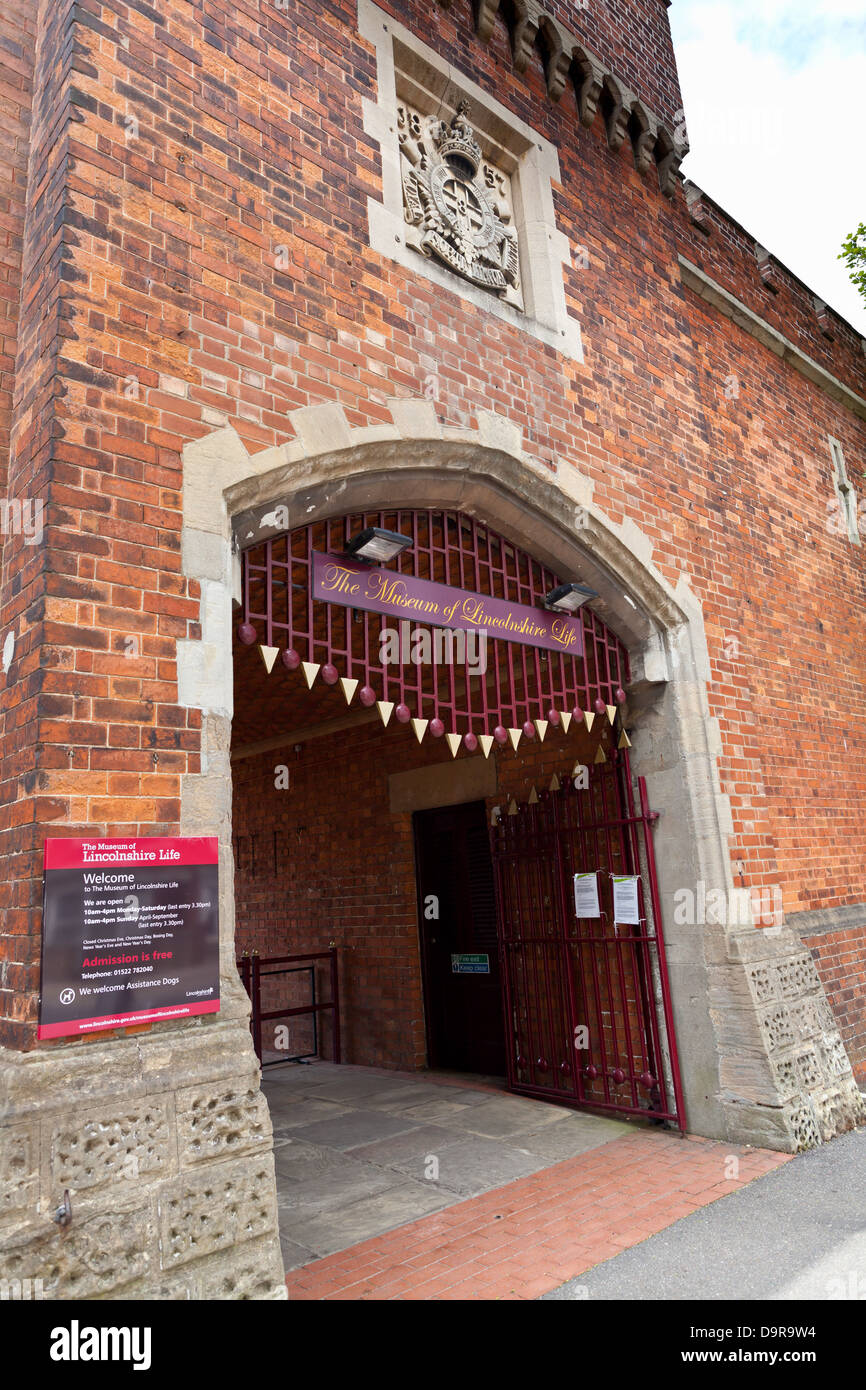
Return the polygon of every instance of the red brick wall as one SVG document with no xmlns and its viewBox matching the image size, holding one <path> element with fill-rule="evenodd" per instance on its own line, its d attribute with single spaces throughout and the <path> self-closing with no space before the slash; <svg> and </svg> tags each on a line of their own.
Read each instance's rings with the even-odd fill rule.
<svg viewBox="0 0 866 1390">
<path fill-rule="evenodd" d="M 0 14 L 0 231 L 0 497 L 19 500 L 31 492 L 23 477 L 10 480 L 9 465 L 18 333 L 36 23 L 35 8 L 25 0 L 13 0 Z M 12 938 L 23 919 L 15 914 L 16 895 L 12 887 L 0 883 L 0 1000 L 11 1002 L 13 991 L 24 991 L 30 983 L 27 966 L 32 947 Z M 15 813 L 4 810 L 1 803 L 16 800 L 17 787 L 8 757 L 0 757 L 0 857 L 8 843 L 8 828 Z M 34 559 L 33 549 L 22 554 L 19 541 L 7 535 L 5 527 L 0 536 L 1 565 L 17 575 L 25 563 Z M 4 642 L 16 609 L 11 585 L 0 584 L 0 643 Z M 4 728 L 9 706 L 5 691 L 0 688 L 0 750 L 5 747 Z M 0 865 L 8 864 L 8 859 L 0 858 Z"/>
<path fill-rule="evenodd" d="M 0 1020 L 0 1043 L 32 1042 L 39 963 L 40 848 L 46 822 L 63 815 L 64 805 L 51 794 L 46 768 L 52 765 L 51 750 L 40 750 L 40 707 L 51 657 L 46 642 L 48 548 L 53 443 L 56 427 L 54 412 L 61 323 L 64 181 L 66 165 L 67 87 L 72 56 L 68 42 L 72 0 L 40 5 L 37 42 L 34 6 L 11 11 L 10 26 L 20 23 L 21 54 L 9 53 L 17 65 L 9 94 L 13 117 L 21 124 L 16 136 L 17 158 L 22 157 L 27 62 L 34 62 L 28 173 L 20 273 L 12 266 L 11 290 L 20 275 L 14 390 L 6 496 L 43 502 L 46 526 L 43 544 L 27 545 L 25 534 L 12 530 L 4 537 L 0 603 L 4 639 L 12 631 L 15 643 L 11 665 L 1 683 L 2 747 L 0 751 Z M 15 238 L 20 226 L 20 170 L 13 185 L 15 210 L 10 230 Z M 68 767 L 74 755 L 63 752 L 62 765 Z M 65 735 L 76 743 L 76 729 L 68 728 Z"/>
<path fill-rule="evenodd" d="M 424 1064 L 425 1053 L 411 817 L 391 815 L 387 778 L 391 772 L 434 758 L 431 750 L 418 749 L 406 730 L 384 732 L 377 724 L 307 742 L 297 756 L 290 747 L 233 764 L 234 799 L 233 822 L 236 835 L 236 927 L 238 952 L 255 947 L 264 956 L 326 949 L 333 939 L 340 950 L 344 1059 L 350 1062 L 411 1068 Z M 289 767 L 289 789 L 275 789 L 275 767 Z"/>
<path fill-rule="evenodd" d="M 827 532 L 828 430 L 843 441 L 853 472 L 866 456 L 866 426 L 682 287 L 676 254 L 698 261 L 862 394 L 865 361 L 854 335 L 837 322 L 833 343 L 817 332 L 808 291 L 791 280 L 771 303 L 742 230 L 722 218 L 707 237 L 690 222 L 682 197 L 662 199 L 655 170 L 640 178 L 629 147 L 610 152 L 600 116 L 591 131 L 579 126 L 572 89 L 555 105 L 547 97 L 540 55 L 523 76 L 514 72 L 502 24 L 486 48 L 473 37 L 466 3 L 443 12 L 417 0 L 389 8 L 558 147 L 563 169 L 556 214 L 573 247 L 586 246 L 589 268 L 566 271 L 566 301 L 582 327 L 587 362 L 580 365 L 367 249 L 367 198 L 380 196 L 380 152 L 363 130 L 361 98 L 374 93 L 375 69 L 349 0 L 290 7 L 169 0 L 155 9 L 108 0 L 42 6 L 13 444 L 20 485 L 49 499 L 45 546 L 12 549 L 3 575 L 2 612 L 18 633 L 15 661 L 4 688 L 0 900 L 6 933 L 0 1011 L 22 1022 L 0 1038 L 26 1044 L 33 1036 L 38 955 L 41 840 L 50 827 L 126 834 L 177 830 L 179 776 L 198 770 L 199 718 L 176 704 L 175 639 L 198 634 L 197 587 L 180 576 L 181 448 L 227 419 L 253 450 L 290 439 L 293 407 L 338 400 L 355 426 L 387 419 L 386 398 L 430 391 L 445 423 L 469 425 L 479 409 L 496 410 L 520 425 L 533 455 L 563 472 L 576 465 L 595 483 L 594 501 L 617 523 L 630 516 L 653 541 L 657 567 L 675 585 L 683 574 L 704 604 L 711 668 L 711 704 L 723 728 L 722 784 L 733 798 L 735 880 L 782 884 L 790 910 L 857 901 L 866 844 L 853 809 L 866 795 L 866 637 L 855 616 L 864 610 L 864 551 Z M 624 6 L 620 56 L 669 86 L 673 79 L 667 46 L 651 61 L 634 24 L 662 25 L 661 5 Z M 496 327 L 495 352 L 483 346 L 489 325 Z M 739 395 L 724 394 L 733 373 Z"/>
<path fill-rule="evenodd" d="M 803 936 L 803 943 L 811 952 L 837 1021 L 857 1080 L 862 1090 L 866 1085 L 866 920 L 863 925 L 813 936 Z"/>
<path fill-rule="evenodd" d="M 24 225 L 36 17 L 34 6 L 25 0 L 10 0 L 0 14 L 0 107 L 4 115 L 0 132 L 0 475 L 4 489 L 7 477 L 17 341 L 22 249 Z"/>
</svg>

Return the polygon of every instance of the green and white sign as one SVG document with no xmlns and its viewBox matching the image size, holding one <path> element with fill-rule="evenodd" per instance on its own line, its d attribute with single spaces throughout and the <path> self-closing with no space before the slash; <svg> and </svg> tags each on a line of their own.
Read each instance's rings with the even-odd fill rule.
<svg viewBox="0 0 866 1390">
<path fill-rule="evenodd" d="M 490 974 L 489 954 L 451 954 L 451 967 L 452 973 L 479 974 Z"/>
</svg>

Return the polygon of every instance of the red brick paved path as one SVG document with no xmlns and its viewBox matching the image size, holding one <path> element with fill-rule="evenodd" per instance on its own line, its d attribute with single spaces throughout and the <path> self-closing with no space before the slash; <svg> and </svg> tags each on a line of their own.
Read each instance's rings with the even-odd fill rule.
<svg viewBox="0 0 866 1390">
<path fill-rule="evenodd" d="M 786 1162 L 789 1155 L 642 1130 L 514 1182 L 292 1271 L 286 1279 L 290 1299 L 419 1299 L 533 1299 Z M 739 1159 L 739 1177 L 726 1178 L 732 1155 Z"/>
</svg>

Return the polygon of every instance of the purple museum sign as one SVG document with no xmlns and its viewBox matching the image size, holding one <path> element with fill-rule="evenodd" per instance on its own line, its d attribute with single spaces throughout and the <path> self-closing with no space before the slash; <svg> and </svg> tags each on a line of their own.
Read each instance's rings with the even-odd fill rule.
<svg viewBox="0 0 866 1390">
<path fill-rule="evenodd" d="M 489 636 L 517 643 L 559 651 L 577 657 L 583 656 L 581 616 L 565 615 L 507 601 L 370 566 L 350 559 L 313 552 L 313 598 L 357 609 L 388 614 L 401 619 L 413 619 L 437 627 L 468 630 L 486 630 Z"/>
</svg>

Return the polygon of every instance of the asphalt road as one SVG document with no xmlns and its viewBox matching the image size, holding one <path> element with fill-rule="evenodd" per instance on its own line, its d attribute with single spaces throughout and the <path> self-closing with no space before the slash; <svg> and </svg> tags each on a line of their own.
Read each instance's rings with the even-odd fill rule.
<svg viewBox="0 0 866 1390">
<path fill-rule="evenodd" d="M 835 1300 L 866 1299 L 866 1130 L 862 1129 L 801 1155 L 764 1177 L 675 1223 L 670 1227 L 545 1296 L 545 1300 Z"/>
</svg>

